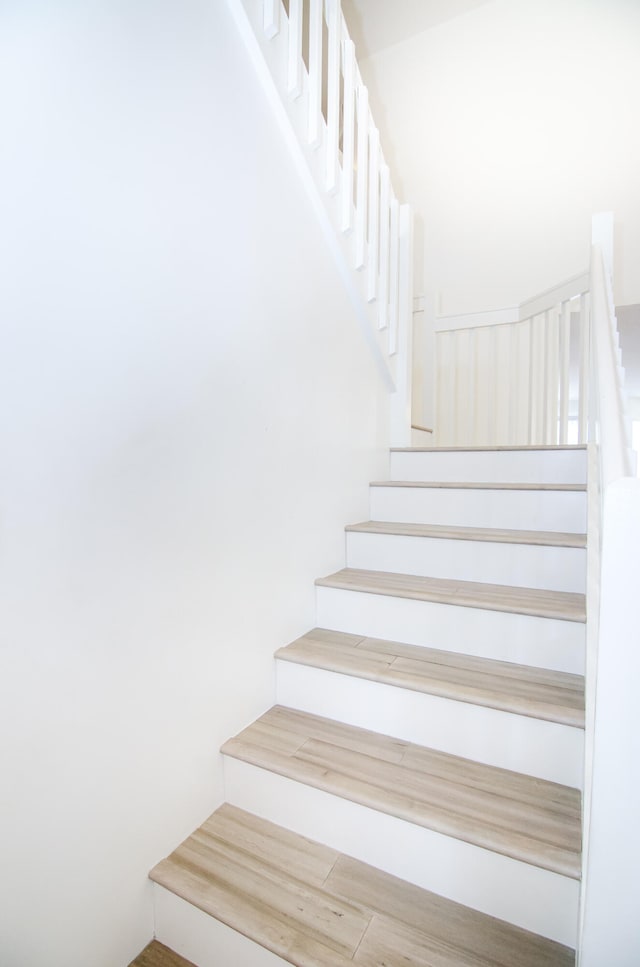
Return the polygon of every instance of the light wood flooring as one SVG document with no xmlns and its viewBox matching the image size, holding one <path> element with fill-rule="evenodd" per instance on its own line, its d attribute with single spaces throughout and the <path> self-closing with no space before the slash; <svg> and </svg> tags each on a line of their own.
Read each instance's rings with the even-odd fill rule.
<svg viewBox="0 0 640 967">
<path fill-rule="evenodd" d="M 173 853 L 153 870 L 150 878 L 298 967 L 408 967 L 573 967 L 574 951 L 446 900 L 314 842 L 225 804 Z"/>
<path fill-rule="evenodd" d="M 523 491 L 585 492 L 587 488 L 585 483 L 534 483 L 510 482 L 440 481 L 398 481 L 389 480 L 371 482 L 371 487 L 436 489 Z"/>
<path fill-rule="evenodd" d="M 435 831 L 576 879 L 580 877 L 580 794 L 578 790 L 472 761 L 277 705 L 221 748 L 223 753 L 265 769 Z"/>
<path fill-rule="evenodd" d="M 147 946 L 128 967 L 195 967 L 195 965 L 181 957 L 162 944 L 154 940 Z"/>
<path fill-rule="evenodd" d="M 276 658 L 447 698 L 577 727 L 584 728 L 584 681 L 581 676 L 470 656 L 423 647 L 321 629 L 315 629 L 276 652 Z"/>
<path fill-rule="evenodd" d="M 437 452 L 460 452 L 464 453 L 475 452 L 498 452 L 505 451 L 509 452 L 532 451 L 562 451 L 567 450 L 572 451 L 587 450 L 586 444 L 555 444 L 551 445 L 533 445 L 475 446 L 436 446 L 420 447 L 416 446 L 406 447 L 391 447 L 390 453 L 407 452 L 411 453 L 420 452 L 430 453 Z"/>
<path fill-rule="evenodd" d="M 345 568 L 333 574 L 316 580 L 316 586 L 391 596 L 479 609 L 522 614 L 584 623 L 586 619 L 585 595 L 577 593 L 542 590 L 464 581 L 359 569 Z"/>
<path fill-rule="evenodd" d="M 374 534 L 487 542 L 575 548 L 586 548 L 586 534 L 470 527 L 381 521 L 367 521 L 346 526 L 345 531 Z"/>
</svg>

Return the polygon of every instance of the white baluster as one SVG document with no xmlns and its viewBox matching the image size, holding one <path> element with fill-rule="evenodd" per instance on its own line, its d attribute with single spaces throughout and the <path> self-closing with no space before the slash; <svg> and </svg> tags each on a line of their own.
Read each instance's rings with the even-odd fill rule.
<svg viewBox="0 0 640 967">
<path fill-rule="evenodd" d="M 518 338 L 523 324 L 517 324 L 506 327 L 509 331 L 509 363 L 508 370 L 510 374 L 507 397 L 507 423 L 508 421 L 506 444 L 511 445 L 516 445 L 518 438 L 519 392 L 522 382 L 519 364 L 518 351 Z"/>
<path fill-rule="evenodd" d="M 496 380 L 490 378 L 485 380 L 486 390 L 486 426 L 484 442 L 488 445 L 494 445 L 496 441 L 496 431 L 497 427 L 495 399 L 495 392 Z M 497 340 L 496 327 L 487 327 L 478 331 L 477 336 L 478 343 L 481 339 L 484 343 L 485 361 L 485 372 L 490 375 L 497 356 Z"/>
<path fill-rule="evenodd" d="M 536 320 L 536 336 L 537 344 L 536 355 L 537 361 L 535 386 L 536 404 L 536 444 L 543 444 L 545 431 L 545 405 L 546 374 L 545 370 L 546 346 L 546 313 L 541 313 Z"/>
<path fill-rule="evenodd" d="M 389 275 L 390 209 L 389 204 L 390 182 L 390 173 L 387 165 L 383 163 L 380 173 L 380 204 L 379 221 L 380 229 L 379 302 L 378 325 L 381 330 L 387 327 L 389 319 L 389 308 L 388 304 L 389 290 Z"/>
<path fill-rule="evenodd" d="M 389 299 L 389 351 L 391 355 L 396 354 L 398 343 L 399 286 L 399 202 L 393 195 L 390 204 L 390 276 Z"/>
<path fill-rule="evenodd" d="M 530 418 L 529 441 L 530 445 L 539 445 L 543 443 L 544 433 L 544 400 L 545 392 L 544 353 L 545 315 L 535 315 L 531 320 L 530 377 Z"/>
<path fill-rule="evenodd" d="M 530 391 L 531 377 L 530 356 L 531 334 L 531 319 L 521 322 L 518 328 L 517 364 L 516 369 L 518 384 L 516 389 L 517 405 L 517 415 L 515 435 L 513 444 L 526 444 L 529 440 L 530 416 Z"/>
<path fill-rule="evenodd" d="M 477 436 L 481 443 L 487 443 L 487 424 L 488 406 L 483 406 L 483 397 L 487 387 L 487 379 L 477 378 L 478 374 L 489 372 L 489 366 L 483 369 L 483 363 L 487 362 L 485 354 L 488 348 L 488 330 L 461 329 L 456 335 L 456 355 L 458 364 L 456 378 L 456 391 L 454 401 L 456 412 L 454 421 L 456 446 L 469 446 Z M 469 437 L 470 427 L 473 436 Z M 469 378 L 473 372 L 474 378 Z"/>
<path fill-rule="evenodd" d="M 380 180 L 379 157 L 379 134 L 370 118 L 369 127 L 369 191 L 368 246 L 368 289 L 367 296 L 369 303 L 375 300 L 378 289 L 379 241 L 379 222 Z"/>
<path fill-rule="evenodd" d="M 323 22 L 323 0 L 310 0 L 309 17 L 309 111 L 308 142 L 312 147 L 317 148 L 321 141 L 322 80 L 322 44 Z"/>
<path fill-rule="evenodd" d="M 455 432 L 453 424 L 453 415 L 455 411 L 455 393 L 456 355 L 454 346 L 455 332 L 451 331 L 437 332 L 436 339 L 436 402 L 435 423 L 438 446 L 455 445 Z"/>
<path fill-rule="evenodd" d="M 478 373 L 479 363 L 477 331 L 470 330 L 468 336 L 469 358 L 468 368 L 464 375 L 469 402 L 466 420 L 462 420 L 462 434 L 461 441 L 468 445 L 473 445 L 478 439 L 482 432 L 479 422 L 479 414 L 480 408 L 478 404 L 479 396 L 479 380 Z"/>
<path fill-rule="evenodd" d="M 394 446 L 409 446 L 411 442 L 411 425 L 413 354 L 413 220 L 409 206 L 403 205 L 398 210 L 398 243 L 399 285 L 397 337 L 397 350 L 395 358 L 395 392 L 392 397 L 390 426 L 391 436 Z"/>
<path fill-rule="evenodd" d="M 364 268 L 365 263 L 367 212 L 367 185 L 368 163 L 369 121 L 368 90 L 359 80 L 357 102 L 358 116 L 357 165 L 356 227 L 355 265 L 358 270 Z"/>
<path fill-rule="evenodd" d="M 281 0 L 264 0 L 263 5 L 263 21 L 264 33 L 270 40 L 278 34 L 280 27 L 280 12 Z"/>
<path fill-rule="evenodd" d="M 578 425 L 578 443 L 586 443 L 588 438 L 589 402 L 588 398 L 589 394 L 590 358 L 590 331 L 589 308 L 589 294 L 583 294 L 580 299 L 579 324 L 579 402 Z"/>
<path fill-rule="evenodd" d="M 570 363 L 570 337 L 571 303 L 567 299 L 562 305 L 560 319 L 560 357 L 559 361 L 560 375 L 559 436 L 559 443 L 565 446 L 568 442 L 569 414 L 569 385 Z"/>
<path fill-rule="evenodd" d="M 295 99 L 301 95 L 302 91 L 302 37 L 303 15 L 303 0 L 289 0 L 289 23 L 288 46 L 288 75 L 287 90 L 290 97 Z"/>
<path fill-rule="evenodd" d="M 327 116 L 326 175 L 326 187 L 328 192 L 332 194 L 338 189 L 340 100 L 340 52 L 339 13 L 338 0 L 325 0 L 325 5 L 328 35 Z"/>
<path fill-rule="evenodd" d="M 351 231 L 353 224 L 353 191 L 355 144 L 355 50 L 353 42 L 346 34 L 343 40 L 344 73 L 343 110 L 342 175 L 341 226 L 343 232 Z"/>
<path fill-rule="evenodd" d="M 528 388 L 529 392 L 528 397 L 528 445 L 534 444 L 534 413 L 535 409 L 534 404 L 535 389 L 534 382 L 534 353 L 535 345 L 534 318 L 527 319 L 529 326 L 529 347 L 527 356 L 529 369 Z"/>
<path fill-rule="evenodd" d="M 558 307 L 556 306 L 545 313 L 545 386 L 544 411 L 544 445 L 557 445 L 558 433 L 558 367 L 559 345 L 558 316 Z"/>
<path fill-rule="evenodd" d="M 510 388 L 516 378 L 516 371 L 510 368 L 511 360 L 513 332 L 514 326 L 494 326 L 495 342 L 495 364 L 497 373 L 509 374 L 508 379 L 492 379 L 493 395 L 493 416 L 494 434 L 493 441 L 495 445 L 505 445 L 509 444 L 511 431 L 510 420 Z"/>
</svg>

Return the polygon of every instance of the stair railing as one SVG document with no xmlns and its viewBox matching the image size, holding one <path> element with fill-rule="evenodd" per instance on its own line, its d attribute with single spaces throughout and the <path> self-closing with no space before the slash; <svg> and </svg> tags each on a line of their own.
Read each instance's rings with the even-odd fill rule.
<svg viewBox="0 0 640 967">
<path fill-rule="evenodd" d="M 607 219 L 612 223 L 612 214 L 594 216 L 591 269 L 513 308 L 437 319 L 435 326 L 435 444 L 440 445 L 563 445 L 602 441 L 604 482 L 631 473 L 632 462 L 623 392 L 624 385 L 610 272 L 604 270 L 603 257 L 610 266 L 610 256 L 603 256 Z"/>
<path fill-rule="evenodd" d="M 392 396 L 391 435 L 394 445 L 408 444 L 410 437 L 410 381 L 412 289 L 412 216 L 408 205 L 400 205 L 391 183 L 390 172 L 381 148 L 379 132 L 370 109 L 368 92 L 360 73 L 339 0 L 227 0 L 289 148 L 291 155 L 318 218 L 362 329 Z"/>
<path fill-rule="evenodd" d="M 587 442 L 588 437 L 588 414 L 590 350 L 590 273 L 585 272 L 512 308 L 437 319 L 435 326 L 435 442 L 441 446 L 550 445 Z"/>
</svg>

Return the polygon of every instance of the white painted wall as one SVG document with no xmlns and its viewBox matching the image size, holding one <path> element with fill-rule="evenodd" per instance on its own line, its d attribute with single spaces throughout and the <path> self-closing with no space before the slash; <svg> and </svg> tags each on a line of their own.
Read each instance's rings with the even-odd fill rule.
<svg viewBox="0 0 640 967">
<path fill-rule="evenodd" d="M 382 474 L 388 403 L 306 200 L 292 170 L 224 4 L 201 0 L 97 0 L 89 5 L 58 0 L 0 6 L 0 203 L 1 343 L 0 772 L 2 779 L 0 838 L 0 962 L 6 967 L 124 967 L 154 932 L 147 871 L 223 799 L 218 745 L 273 702 L 273 649 L 307 629 L 314 619 L 313 577 L 341 566 L 344 523 L 366 516 L 367 481 Z"/>
<path fill-rule="evenodd" d="M 640 178 L 640 127 L 637 123 L 637 95 L 640 88 L 640 4 L 633 0 L 494 0 L 378 52 L 360 65 L 381 130 L 383 146 L 401 196 L 412 202 L 423 225 L 416 235 L 424 241 L 424 258 L 417 266 L 417 289 L 441 291 L 440 314 L 453 314 L 513 305 L 589 267 L 592 212 L 613 210 L 616 218 L 616 305 L 640 303 Z"/>
</svg>

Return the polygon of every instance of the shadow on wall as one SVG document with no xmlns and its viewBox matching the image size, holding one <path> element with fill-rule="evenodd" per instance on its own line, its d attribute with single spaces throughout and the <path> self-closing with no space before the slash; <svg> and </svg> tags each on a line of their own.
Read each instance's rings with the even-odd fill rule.
<svg viewBox="0 0 640 967">
<path fill-rule="evenodd" d="M 629 415 L 632 422 L 632 446 L 638 455 L 638 473 L 640 477 L 640 304 L 617 307 L 616 312 L 619 330 L 622 355 L 622 363 L 625 370 L 625 385 L 627 393 Z"/>
</svg>

